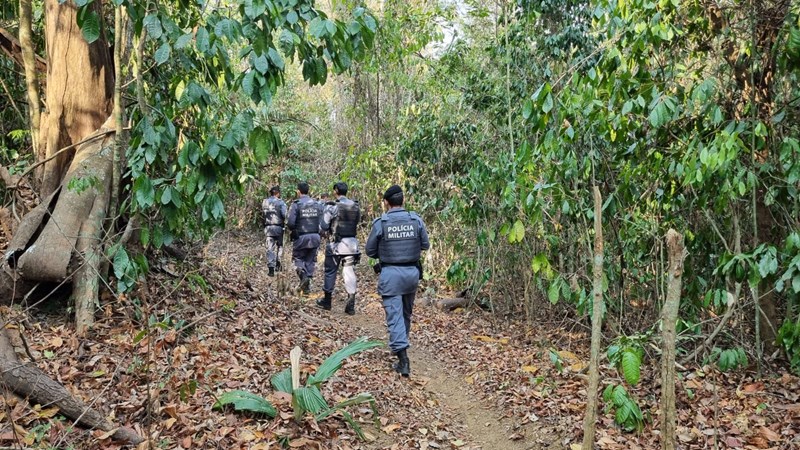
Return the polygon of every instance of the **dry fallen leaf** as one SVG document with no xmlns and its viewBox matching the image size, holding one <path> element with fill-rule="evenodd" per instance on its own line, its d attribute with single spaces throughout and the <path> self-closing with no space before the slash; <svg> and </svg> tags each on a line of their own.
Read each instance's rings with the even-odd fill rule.
<svg viewBox="0 0 800 450">
<path fill-rule="evenodd" d="M 388 434 L 393 432 L 402 427 L 400 424 L 395 423 L 386 426 L 382 428 L 383 431 Z"/>
</svg>

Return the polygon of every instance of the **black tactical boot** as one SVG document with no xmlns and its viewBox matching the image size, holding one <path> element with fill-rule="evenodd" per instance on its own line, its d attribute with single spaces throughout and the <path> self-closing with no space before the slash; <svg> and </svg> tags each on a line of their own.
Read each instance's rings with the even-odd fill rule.
<svg viewBox="0 0 800 450">
<path fill-rule="evenodd" d="M 307 276 L 304 274 L 300 284 L 301 292 L 306 295 L 310 295 L 310 288 L 311 278 Z"/>
<path fill-rule="evenodd" d="M 275 268 L 273 267 L 269 267 L 268 270 L 268 276 L 270 277 L 274 277 L 275 275 Z"/>
<path fill-rule="evenodd" d="M 355 313 L 355 294 L 350 294 L 349 293 L 347 302 L 345 307 L 344 312 L 349 315 L 354 315 Z"/>
<path fill-rule="evenodd" d="M 275 271 L 278 272 L 282 272 L 282 266 L 280 261 L 276 261 Z"/>
<path fill-rule="evenodd" d="M 404 349 L 397 352 L 398 361 L 394 367 L 395 371 L 399 373 L 402 377 L 409 377 L 410 371 L 410 362 L 407 355 L 407 351 L 408 350 Z"/>
<path fill-rule="evenodd" d="M 324 299 L 320 299 L 316 300 L 316 305 L 321 308 L 325 310 L 330 310 L 331 308 L 331 301 L 332 293 L 330 292 L 324 292 Z"/>
</svg>

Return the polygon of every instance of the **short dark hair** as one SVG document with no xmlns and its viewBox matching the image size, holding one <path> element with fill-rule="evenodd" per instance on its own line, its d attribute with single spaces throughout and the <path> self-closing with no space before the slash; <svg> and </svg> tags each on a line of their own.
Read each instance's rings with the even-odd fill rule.
<svg viewBox="0 0 800 450">
<path fill-rule="evenodd" d="M 301 194 L 306 195 L 309 193 L 310 188 L 308 183 L 304 181 L 297 183 L 297 189 Z"/>
<path fill-rule="evenodd" d="M 333 185 L 333 190 L 339 194 L 337 195 L 346 195 L 348 191 L 348 185 L 344 182 L 338 182 Z"/>
<path fill-rule="evenodd" d="M 400 192 L 390 196 L 386 199 L 390 206 L 402 206 L 404 202 L 404 193 Z"/>
<path fill-rule="evenodd" d="M 274 187 L 270 188 L 269 193 L 270 195 L 274 195 L 277 193 L 281 193 L 281 190 L 279 186 L 272 186 Z"/>
</svg>

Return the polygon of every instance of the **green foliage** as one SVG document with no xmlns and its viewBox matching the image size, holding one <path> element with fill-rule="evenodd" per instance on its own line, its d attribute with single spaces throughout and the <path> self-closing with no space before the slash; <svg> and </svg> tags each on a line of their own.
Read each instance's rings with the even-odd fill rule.
<svg viewBox="0 0 800 450">
<path fill-rule="evenodd" d="M 336 373 L 341 367 L 344 360 L 349 357 L 356 354 L 373 348 L 380 347 L 384 345 L 381 341 L 369 340 L 365 337 L 357 339 L 327 358 L 318 368 L 315 374 L 311 375 L 307 381 L 307 385 L 311 386 L 318 385 L 326 381 Z"/>
<path fill-rule="evenodd" d="M 718 368 L 722 371 L 725 372 L 736 370 L 741 368 L 745 368 L 748 364 L 748 359 L 744 351 L 740 346 L 732 349 L 727 349 L 723 350 L 719 348 L 715 347 L 710 355 L 711 361 L 716 360 Z"/>
<path fill-rule="evenodd" d="M 79 194 L 89 188 L 96 188 L 99 184 L 99 180 L 94 176 L 90 176 L 86 177 L 75 177 L 71 178 L 67 184 L 67 189 L 74 192 Z"/>
<path fill-rule="evenodd" d="M 792 371 L 797 374 L 800 374 L 800 321 L 785 320 L 778 332 L 777 343 L 781 346 L 790 362 L 790 366 Z"/>
<path fill-rule="evenodd" d="M 309 376 L 304 386 L 293 389 L 290 367 L 272 376 L 270 382 L 277 391 L 291 394 L 295 421 L 299 420 L 307 413 L 312 413 L 317 421 L 323 420 L 337 412 L 341 413 L 346 422 L 350 425 L 361 439 L 365 439 L 362 429 L 345 408 L 356 404 L 369 403 L 377 421 L 377 409 L 375 401 L 371 394 L 363 393 L 330 407 L 320 391 L 320 386 L 337 372 L 345 359 L 358 353 L 384 345 L 381 341 L 370 340 L 366 337 L 360 337 L 330 356 L 319 366 L 316 373 Z"/>
<path fill-rule="evenodd" d="M 226 405 L 232 404 L 237 411 L 246 411 L 264 414 L 273 419 L 277 414 L 277 411 L 269 401 L 260 396 L 246 391 L 239 390 L 227 391 L 219 397 L 212 407 L 215 409 L 220 409 Z"/>
<path fill-rule="evenodd" d="M 562 372 L 564 371 L 563 362 L 561 356 L 553 349 L 549 349 L 549 358 L 552 364 L 554 365 L 558 372 Z"/>
<path fill-rule="evenodd" d="M 625 389 L 622 385 L 616 385 L 610 384 L 605 389 L 603 393 L 603 399 L 606 404 L 606 412 L 615 411 L 614 418 L 616 423 L 624 430 L 628 432 L 641 431 L 644 426 L 644 417 L 636 401 Z"/>
<path fill-rule="evenodd" d="M 131 257 L 125 248 L 118 243 L 109 247 L 106 251 L 106 256 L 112 261 L 114 273 L 117 280 L 117 288 L 119 292 L 128 292 L 133 288 L 140 278 L 149 271 L 149 265 L 146 257 L 142 254 L 137 254 Z"/>
<path fill-rule="evenodd" d="M 616 342 L 608 347 L 607 354 L 610 364 L 616 367 L 621 373 L 628 384 L 635 386 L 639 382 L 641 374 L 641 367 L 643 356 L 643 343 L 650 337 L 648 335 L 630 337 L 624 336 L 617 338 Z"/>
</svg>

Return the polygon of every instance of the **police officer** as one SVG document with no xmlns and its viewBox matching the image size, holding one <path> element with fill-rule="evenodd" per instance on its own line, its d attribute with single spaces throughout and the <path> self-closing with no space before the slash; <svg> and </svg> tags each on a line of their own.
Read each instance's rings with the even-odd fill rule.
<svg viewBox="0 0 800 450">
<path fill-rule="evenodd" d="M 285 203 L 281 198 L 281 191 L 279 186 L 273 186 L 269 192 L 270 196 L 262 201 L 262 210 L 264 215 L 265 225 L 264 230 L 266 237 L 268 272 L 268 276 L 273 277 L 276 270 L 281 271 L 281 261 L 283 253 L 283 246 L 284 226 L 287 214 L 287 207 Z"/>
<path fill-rule="evenodd" d="M 309 294 L 311 280 L 314 274 L 318 248 L 320 244 L 319 226 L 321 211 L 317 202 L 308 196 L 309 186 L 307 182 L 299 182 L 296 192 L 298 199 L 293 202 L 289 210 L 287 224 L 291 232 L 290 236 L 293 242 L 292 258 L 298 276 L 300 280 L 300 290 L 305 294 Z"/>
<path fill-rule="evenodd" d="M 422 267 L 420 263 L 421 250 L 427 250 L 430 246 L 426 228 L 421 218 L 415 213 L 407 211 L 403 208 L 404 197 L 402 189 L 394 184 L 383 194 L 384 209 L 388 211 L 373 222 L 371 231 L 366 244 L 366 255 L 380 260 L 375 269 L 380 272 L 377 292 L 381 295 L 389 336 L 389 347 L 398 359 L 395 370 L 403 376 L 408 378 L 410 371 L 410 364 L 407 354 L 412 313 L 416 290 L 422 275 Z"/>
<path fill-rule="evenodd" d="M 335 202 L 327 202 L 320 227 L 322 231 L 330 234 L 330 241 L 325 248 L 325 275 L 323 288 L 324 294 L 324 299 L 317 300 L 317 306 L 327 310 L 331 310 L 331 299 L 340 265 L 343 266 L 343 276 L 345 287 L 348 297 L 344 312 L 349 315 L 355 315 L 355 301 L 357 282 L 354 267 L 357 263 L 360 255 L 356 233 L 357 226 L 360 220 L 360 209 L 358 203 L 346 197 L 348 190 L 347 183 L 339 182 L 333 185 L 333 192 L 336 198 Z"/>
</svg>

